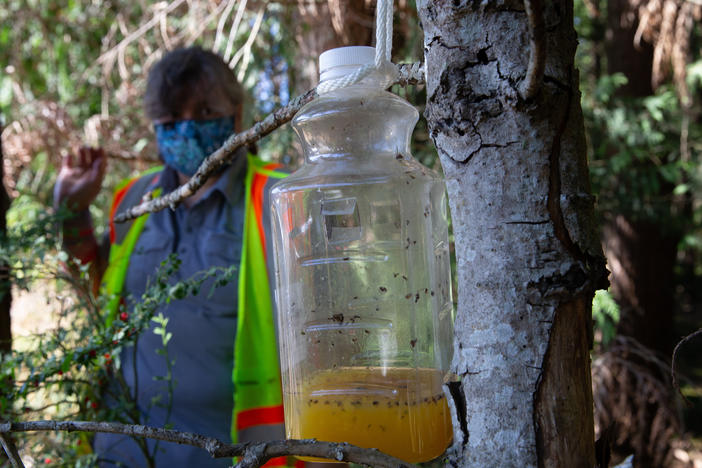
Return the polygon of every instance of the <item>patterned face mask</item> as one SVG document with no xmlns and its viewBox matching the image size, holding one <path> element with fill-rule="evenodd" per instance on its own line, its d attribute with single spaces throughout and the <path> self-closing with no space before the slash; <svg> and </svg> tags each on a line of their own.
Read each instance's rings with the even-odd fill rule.
<svg viewBox="0 0 702 468">
<path fill-rule="evenodd" d="M 186 176 L 193 176 L 203 160 L 222 145 L 234 130 L 234 117 L 230 116 L 211 120 L 184 120 L 163 124 L 154 125 L 159 151 L 165 163 Z"/>
</svg>

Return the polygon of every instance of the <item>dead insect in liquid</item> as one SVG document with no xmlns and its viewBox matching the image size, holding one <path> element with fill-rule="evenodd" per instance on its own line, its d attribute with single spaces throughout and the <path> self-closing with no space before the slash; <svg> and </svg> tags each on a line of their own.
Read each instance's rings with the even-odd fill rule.
<svg viewBox="0 0 702 468">
<path fill-rule="evenodd" d="M 344 315 L 341 313 L 337 313 L 339 314 L 335 314 L 330 317 L 330 320 L 340 323 L 343 323 L 344 319 Z"/>
</svg>

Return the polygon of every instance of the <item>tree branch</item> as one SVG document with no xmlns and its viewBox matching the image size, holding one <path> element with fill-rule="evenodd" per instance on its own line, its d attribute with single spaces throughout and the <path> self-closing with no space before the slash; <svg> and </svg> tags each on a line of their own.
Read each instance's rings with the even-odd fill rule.
<svg viewBox="0 0 702 468">
<path fill-rule="evenodd" d="M 159 211 L 170 206 L 172 209 L 203 186 L 206 180 L 221 167 L 232 159 L 236 150 L 243 146 L 247 146 L 257 141 L 291 120 L 302 107 L 318 96 L 314 88 L 292 101 L 286 106 L 277 109 L 263 120 L 244 132 L 232 136 L 217 150 L 206 158 L 193 176 L 183 185 L 171 192 L 159 197 L 129 208 L 115 217 L 115 222 L 121 223 L 138 217 L 144 214 Z M 395 83 L 404 86 L 411 84 L 419 84 L 424 82 L 424 66 L 418 62 L 411 64 L 402 64 L 398 66 L 399 75 Z"/>
<path fill-rule="evenodd" d="M 232 159 L 236 150 L 243 146 L 249 145 L 291 120 L 301 107 L 316 97 L 316 91 L 313 89 L 298 97 L 286 106 L 278 109 L 246 131 L 233 135 L 217 150 L 205 159 L 196 172 L 186 183 L 169 193 L 157 198 L 132 207 L 116 216 L 114 221 L 122 222 L 139 217 L 144 214 L 159 211 L 167 207 L 174 208 L 185 199 L 196 192 L 212 174 Z"/>
<path fill-rule="evenodd" d="M 7 433 L 0 432 L 0 442 L 12 464 L 12 468 L 25 468 L 20 456 L 13 442 Z"/>
<path fill-rule="evenodd" d="M 10 422 L 0 423 L 0 436 L 10 432 L 47 431 L 79 431 L 113 433 L 146 438 L 195 446 L 207 451 L 213 458 L 242 457 L 237 468 L 257 468 L 272 458 L 290 455 L 316 457 L 362 464 L 368 466 L 394 468 L 410 468 L 414 466 L 374 449 L 367 449 L 344 443 L 320 442 L 313 439 L 272 441 L 258 443 L 228 444 L 214 438 L 188 432 L 156 428 L 142 425 L 131 425 L 109 422 L 69 421 L 30 421 L 26 422 Z"/>
<path fill-rule="evenodd" d="M 396 79 L 395 84 L 402 86 L 425 84 L 425 66 L 423 62 L 416 62 L 409 64 L 400 64 L 397 66 L 398 72 Z"/>
<path fill-rule="evenodd" d="M 544 75 L 546 56 L 545 25 L 543 13 L 543 7 L 542 0 L 524 0 L 525 8 L 529 25 L 530 53 L 528 66 L 526 76 L 520 87 L 519 91 L 522 98 L 526 100 L 533 98 L 540 88 Z"/>
<path fill-rule="evenodd" d="M 672 357 L 671 366 L 671 370 L 672 382 L 673 386 L 678 392 L 689 407 L 693 406 L 691 402 L 684 396 L 677 380 L 676 367 L 677 354 L 678 354 L 680 347 L 697 336 L 702 334 L 702 328 L 688 335 L 678 342 L 674 349 Z"/>
</svg>

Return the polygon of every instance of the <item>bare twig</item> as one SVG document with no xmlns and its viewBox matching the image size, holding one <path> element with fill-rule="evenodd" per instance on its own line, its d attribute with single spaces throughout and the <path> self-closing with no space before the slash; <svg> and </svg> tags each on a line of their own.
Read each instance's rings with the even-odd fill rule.
<svg viewBox="0 0 702 468">
<path fill-rule="evenodd" d="M 543 11 L 543 5 L 541 0 L 524 0 L 525 8 L 529 25 L 530 53 L 528 67 L 525 79 L 522 83 L 519 91 L 522 98 L 526 100 L 534 97 L 540 88 L 545 70 L 546 52 L 545 25 Z"/>
<path fill-rule="evenodd" d="M 12 468 L 24 468 L 24 465 L 18 452 L 8 433 L 0 432 L 0 442 L 12 464 Z"/>
<path fill-rule="evenodd" d="M 313 89 L 296 98 L 286 106 L 279 108 L 249 129 L 236 135 L 232 135 L 224 144 L 204 161 L 193 176 L 183 185 L 171 192 L 159 197 L 129 208 L 115 217 L 115 222 L 121 223 L 138 217 L 144 214 L 159 211 L 167 207 L 174 208 L 185 199 L 193 194 L 204 184 L 208 177 L 233 158 L 235 151 L 241 147 L 250 145 L 291 120 L 302 107 L 317 96 L 317 92 Z M 399 75 L 396 84 L 404 85 L 424 83 L 424 73 L 422 64 L 415 63 L 398 65 Z"/>
<path fill-rule="evenodd" d="M 228 64 L 231 57 L 234 42 L 237 32 L 245 11 L 246 10 L 247 0 L 241 0 L 231 27 L 227 41 L 226 47 L 224 55 L 224 61 Z"/>
<path fill-rule="evenodd" d="M 236 0 L 227 0 L 220 3 L 220 6 L 225 6 L 225 10 L 220 16 L 217 26 L 216 30 L 215 39 L 213 47 L 213 51 L 217 51 L 219 48 L 223 37 L 223 33 L 224 27 L 228 18 L 236 3 Z"/>
<path fill-rule="evenodd" d="M 244 55 L 250 52 L 259 30 L 262 23 L 264 13 L 267 7 L 264 5 L 257 11 L 254 23 L 243 46 L 239 48 L 228 63 L 229 67 L 233 69 Z M 240 82 L 242 78 L 238 78 Z"/>
<path fill-rule="evenodd" d="M 123 54 L 125 48 L 132 42 L 136 40 L 159 23 L 162 15 L 166 15 L 182 4 L 186 0 L 175 0 L 166 6 L 163 10 L 156 12 L 150 20 L 131 33 L 126 35 L 116 46 L 99 56 L 96 62 L 104 65 L 114 63 L 115 56 L 119 57 L 120 54 Z"/>
<path fill-rule="evenodd" d="M 676 367 L 677 354 L 678 354 L 680 347 L 697 336 L 702 334 L 702 328 L 688 335 L 678 342 L 674 349 L 672 357 L 671 368 L 672 383 L 674 387 L 689 407 L 693 406 L 691 402 L 684 396 L 680 387 L 677 380 Z"/>
<path fill-rule="evenodd" d="M 69 421 L 0 422 L 0 434 L 10 432 L 47 431 L 79 431 L 113 433 L 153 439 L 198 447 L 207 451 L 213 458 L 242 457 L 237 467 L 244 468 L 259 467 L 272 458 L 290 455 L 324 458 L 362 464 L 370 466 L 393 468 L 414 467 L 412 465 L 373 449 L 362 448 L 345 443 L 319 442 L 313 439 L 303 440 L 287 440 L 256 443 L 228 444 L 214 438 L 191 433 L 139 425 L 131 425 L 107 422 Z"/>
<path fill-rule="evenodd" d="M 219 17 L 222 15 L 222 11 L 228 4 L 223 1 L 218 5 L 216 6 L 215 10 L 206 17 L 203 21 L 199 22 L 199 24 L 192 32 L 182 31 L 177 35 L 174 42 L 178 43 L 182 43 L 186 46 L 190 45 L 198 38 L 214 19 Z M 188 38 L 183 41 L 183 37 L 187 37 Z M 226 11 L 225 15 L 229 15 Z M 223 21 L 227 21 L 225 17 Z M 212 49 L 216 51 L 216 48 Z"/>
</svg>

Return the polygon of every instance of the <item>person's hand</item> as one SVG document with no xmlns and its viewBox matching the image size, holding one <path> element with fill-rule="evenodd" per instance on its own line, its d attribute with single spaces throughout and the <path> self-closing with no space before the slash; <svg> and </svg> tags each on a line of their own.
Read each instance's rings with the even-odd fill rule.
<svg viewBox="0 0 702 468">
<path fill-rule="evenodd" d="M 107 158 L 101 148 L 81 147 L 77 155 L 70 154 L 63 158 L 54 189 L 54 203 L 56 208 L 65 203 L 70 210 L 74 212 L 86 211 L 99 192 L 105 172 Z"/>
</svg>

